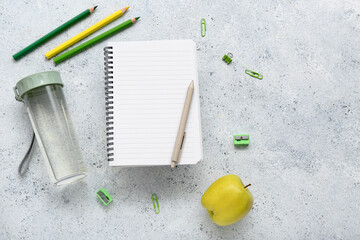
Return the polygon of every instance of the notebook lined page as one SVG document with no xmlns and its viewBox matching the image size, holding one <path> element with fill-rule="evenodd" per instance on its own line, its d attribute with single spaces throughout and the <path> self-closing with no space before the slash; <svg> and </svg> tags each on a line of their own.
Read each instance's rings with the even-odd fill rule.
<svg viewBox="0 0 360 240">
<path fill-rule="evenodd" d="M 195 164 L 202 159 L 202 147 L 199 100 L 196 51 L 195 43 L 191 40 L 177 40 L 173 41 L 122 42 L 108 43 L 113 47 L 114 115 L 114 161 L 110 161 L 110 166 L 133 166 L 170 165 L 175 142 L 187 91 L 189 85 L 193 79 L 195 86 L 186 129 L 186 133 L 180 164 Z"/>
</svg>

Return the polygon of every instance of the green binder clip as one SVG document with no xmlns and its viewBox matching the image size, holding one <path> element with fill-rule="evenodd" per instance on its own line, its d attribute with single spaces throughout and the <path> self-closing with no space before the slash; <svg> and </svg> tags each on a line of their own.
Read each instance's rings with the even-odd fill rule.
<svg viewBox="0 0 360 240">
<path fill-rule="evenodd" d="M 232 60 L 231 58 L 233 57 L 232 53 L 228 53 L 228 55 L 225 54 L 222 59 L 228 64 L 230 64 Z"/>
<path fill-rule="evenodd" d="M 248 69 L 247 70 L 246 68 L 245 73 L 255 78 L 257 78 L 261 80 L 263 79 L 263 75 Z"/>
<path fill-rule="evenodd" d="M 234 139 L 234 144 L 235 146 L 242 145 L 249 145 L 250 143 L 250 136 L 247 134 L 244 134 L 240 135 L 234 135 L 233 141 Z"/>
<path fill-rule="evenodd" d="M 103 204 L 107 206 L 111 201 L 112 203 L 112 198 L 108 192 L 103 188 L 101 188 L 97 193 L 97 195 L 99 198 L 103 203 Z"/>
<path fill-rule="evenodd" d="M 206 22 L 204 18 L 202 18 L 201 21 L 201 36 L 204 37 L 205 37 L 206 33 Z"/>
<path fill-rule="evenodd" d="M 158 214 L 159 214 L 160 210 L 157 196 L 154 192 L 154 194 L 152 194 L 152 200 L 154 208 L 155 213 Z"/>
</svg>

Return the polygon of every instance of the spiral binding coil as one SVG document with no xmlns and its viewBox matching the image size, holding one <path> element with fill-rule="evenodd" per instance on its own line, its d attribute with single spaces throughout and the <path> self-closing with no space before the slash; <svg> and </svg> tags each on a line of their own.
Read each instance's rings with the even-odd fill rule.
<svg viewBox="0 0 360 240">
<path fill-rule="evenodd" d="M 105 47 L 104 50 L 104 60 L 105 82 L 105 94 L 106 116 L 106 124 L 107 146 L 107 152 L 108 161 L 113 161 L 114 152 L 113 144 L 114 146 L 113 128 L 114 130 L 113 123 L 114 125 L 113 118 L 114 110 L 113 103 L 113 62 L 113 58 L 112 53 L 113 55 L 112 47 Z"/>
</svg>

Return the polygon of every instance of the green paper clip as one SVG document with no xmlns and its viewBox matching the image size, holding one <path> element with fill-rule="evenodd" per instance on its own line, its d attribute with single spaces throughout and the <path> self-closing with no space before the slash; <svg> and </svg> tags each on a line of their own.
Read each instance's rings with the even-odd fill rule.
<svg viewBox="0 0 360 240">
<path fill-rule="evenodd" d="M 240 145 L 249 145 L 250 141 L 250 136 L 247 134 L 243 134 L 241 135 L 234 135 L 234 144 L 235 146 Z"/>
<path fill-rule="evenodd" d="M 101 188 L 97 193 L 97 195 L 99 198 L 103 203 L 103 204 L 107 206 L 111 201 L 112 203 L 112 198 L 108 192 L 103 188 Z"/>
<path fill-rule="evenodd" d="M 160 210 L 157 196 L 154 192 L 154 194 L 152 194 L 152 200 L 154 208 L 155 213 L 158 214 L 159 214 Z"/>
<path fill-rule="evenodd" d="M 255 78 L 257 78 L 261 80 L 263 79 L 263 75 L 248 69 L 247 70 L 246 68 L 245 73 Z"/>
<path fill-rule="evenodd" d="M 232 60 L 231 58 L 233 57 L 232 53 L 228 53 L 228 55 L 225 54 L 222 59 L 228 64 L 230 64 Z"/>
<path fill-rule="evenodd" d="M 206 22 L 204 18 L 202 18 L 201 21 L 201 35 L 203 38 L 206 34 Z"/>
</svg>

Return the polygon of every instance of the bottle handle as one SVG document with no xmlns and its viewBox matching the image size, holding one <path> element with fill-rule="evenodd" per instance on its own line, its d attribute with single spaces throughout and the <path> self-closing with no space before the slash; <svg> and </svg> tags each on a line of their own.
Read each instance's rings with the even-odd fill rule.
<svg viewBox="0 0 360 240">
<path fill-rule="evenodd" d="M 34 146 L 35 138 L 35 134 L 33 131 L 33 135 L 32 140 L 30 146 L 21 162 L 19 165 L 18 170 L 19 175 L 22 176 L 25 174 L 28 168 L 30 161 L 32 158 L 32 154 Z"/>
<path fill-rule="evenodd" d="M 14 89 L 13 90 L 15 94 L 15 99 L 18 101 L 23 102 L 23 101 L 20 96 L 19 93 L 17 86 L 16 86 L 12 88 Z"/>
</svg>

